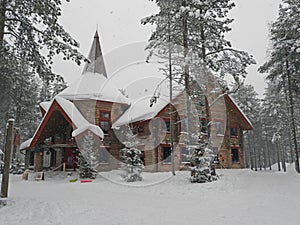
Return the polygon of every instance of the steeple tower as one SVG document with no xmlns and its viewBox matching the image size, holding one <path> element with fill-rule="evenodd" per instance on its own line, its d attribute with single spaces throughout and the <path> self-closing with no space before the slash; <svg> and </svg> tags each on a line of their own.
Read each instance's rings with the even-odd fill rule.
<svg viewBox="0 0 300 225">
<path fill-rule="evenodd" d="M 98 73 L 101 74 L 107 78 L 107 75 L 103 57 L 100 44 L 99 38 L 98 31 L 96 31 L 92 45 L 88 56 L 89 62 L 87 62 L 82 73 L 83 76 L 86 72 Z"/>
</svg>

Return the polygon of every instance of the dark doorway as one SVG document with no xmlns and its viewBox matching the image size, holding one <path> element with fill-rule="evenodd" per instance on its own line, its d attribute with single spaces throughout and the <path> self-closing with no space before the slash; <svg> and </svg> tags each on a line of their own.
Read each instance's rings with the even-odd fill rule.
<svg viewBox="0 0 300 225">
<path fill-rule="evenodd" d="M 238 149 L 232 149 L 232 163 L 238 163 L 239 161 L 239 156 Z"/>
</svg>

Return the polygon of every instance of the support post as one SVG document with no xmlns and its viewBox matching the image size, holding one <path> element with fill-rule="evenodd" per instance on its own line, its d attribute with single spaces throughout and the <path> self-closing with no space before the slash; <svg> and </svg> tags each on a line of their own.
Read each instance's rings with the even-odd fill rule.
<svg viewBox="0 0 300 225">
<path fill-rule="evenodd" d="M 11 157 L 13 142 L 13 131 L 14 119 L 9 119 L 8 122 L 7 134 L 6 139 L 5 151 L 4 166 L 2 180 L 1 189 L 1 193 L 0 197 L 2 198 L 6 198 L 8 197 L 8 193 L 9 175 L 10 165 L 11 161 Z"/>
</svg>

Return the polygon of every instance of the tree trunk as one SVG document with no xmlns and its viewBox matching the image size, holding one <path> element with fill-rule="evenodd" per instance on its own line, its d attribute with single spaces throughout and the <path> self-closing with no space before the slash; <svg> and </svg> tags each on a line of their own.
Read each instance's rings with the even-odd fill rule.
<svg viewBox="0 0 300 225">
<path fill-rule="evenodd" d="M 5 22 L 6 16 L 5 17 L 6 12 L 6 8 L 7 0 L 0 0 L 0 45 L 2 49 L 4 37 L 5 26 Z"/>
<path fill-rule="evenodd" d="M 288 84 L 288 93 L 290 106 L 289 109 L 290 107 L 289 113 L 290 111 L 291 127 L 292 133 L 294 145 L 295 153 L 295 168 L 298 173 L 300 173 L 299 163 L 298 148 L 297 139 L 296 128 L 294 110 L 294 101 L 292 93 L 291 76 L 289 68 L 289 62 L 287 58 L 286 61 L 287 74 Z"/>
<path fill-rule="evenodd" d="M 172 101 L 173 101 L 172 90 L 172 61 L 171 42 L 171 37 L 170 18 L 168 18 L 168 46 L 169 44 L 168 48 L 169 54 L 168 53 L 169 69 L 169 78 L 170 92 L 169 90 L 170 98 L 170 136 L 171 154 L 172 173 L 174 176 L 175 174 L 175 170 L 174 153 L 174 140 L 175 134 L 174 136 L 175 129 L 173 128 L 174 126 L 174 117 Z"/>
<path fill-rule="evenodd" d="M 11 153 L 13 142 L 13 131 L 14 121 L 13 119 L 9 119 L 8 122 L 8 126 L 6 140 L 5 152 L 4 167 L 3 176 L 2 174 L 1 192 L 0 197 L 3 198 L 7 198 L 8 196 L 9 175 L 9 174 L 11 158 Z"/>
<path fill-rule="evenodd" d="M 278 143 L 274 142 L 274 146 L 276 149 L 277 157 L 278 171 L 281 171 L 280 160 L 280 152 L 279 148 Z"/>
<path fill-rule="evenodd" d="M 263 154 L 264 160 L 264 164 L 263 167 L 264 165 L 264 170 L 266 170 L 267 160 L 267 150 L 264 146 L 263 149 Z"/>
<path fill-rule="evenodd" d="M 282 154 L 282 167 L 284 171 L 285 172 L 286 172 L 286 168 L 285 157 L 286 159 L 285 154 L 285 148 L 283 148 L 283 145 L 281 141 L 281 146 L 282 152 L 281 150 Z"/>
<path fill-rule="evenodd" d="M 266 147 L 268 156 L 268 160 L 269 168 L 271 171 L 272 169 L 271 154 L 270 149 L 268 142 L 267 135 L 266 138 Z"/>
<path fill-rule="evenodd" d="M 252 136 L 253 146 L 254 160 L 254 168 L 256 172 L 257 170 L 257 155 L 255 143 L 254 133 L 252 131 Z"/>
<path fill-rule="evenodd" d="M 187 116 L 187 123 L 188 141 L 189 145 L 192 144 L 191 129 L 192 128 L 191 123 L 191 107 L 190 98 L 191 94 L 190 87 L 189 65 L 186 62 L 186 61 L 188 54 L 188 31 L 187 16 L 186 13 L 183 17 L 182 21 L 183 29 L 183 38 L 184 58 L 184 66 L 183 71 L 184 83 L 186 91 L 186 104 L 187 110 L 186 108 Z M 186 5 L 186 0 L 183 0 L 182 2 L 182 6 L 185 7 Z"/>
<path fill-rule="evenodd" d="M 290 149 L 291 159 L 291 163 L 295 162 L 294 161 L 294 153 L 291 140 L 292 140 L 291 127 L 291 123 L 289 123 L 289 127 L 290 127 L 288 134 L 289 142 Z M 287 92 L 287 90 L 285 87 L 284 90 L 286 103 L 286 107 L 288 110 L 288 114 L 290 114 L 289 100 L 289 96 Z"/>
<path fill-rule="evenodd" d="M 250 134 L 249 132 L 247 140 L 248 144 L 249 154 L 250 158 L 250 162 L 251 170 L 255 169 L 254 168 L 254 163 L 253 156 L 254 158 L 253 154 L 250 140 Z"/>
<path fill-rule="evenodd" d="M 262 151 L 261 153 L 262 149 L 260 147 L 258 153 L 259 153 L 258 156 L 258 161 L 260 172 L 262 169 L 262 157 L 261 159 L 262 155 L 261 157 L 262 153 L 261 155 Z"/>
</svg>

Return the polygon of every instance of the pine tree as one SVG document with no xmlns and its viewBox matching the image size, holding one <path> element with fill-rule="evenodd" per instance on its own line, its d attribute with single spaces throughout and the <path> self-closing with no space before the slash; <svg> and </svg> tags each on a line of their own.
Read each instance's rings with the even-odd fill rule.
<svg viewBox="0 0 300 225">
<path fill-rule="evenodd" d="M 28 68 L 25 62 L 17 58 L 12 54 L 10 52 L 6 52 L 6 54 L 0 54 L 0 68 L 1 80 L 4 82 L 0 82 L 0 103 L 1 101 L 0 110 L 0 128 L 1 134 L 5 136 L 5 127 L 7 119 L 13 117 L 15 120 L 15 127 L 20 128 L 20 132 L 22 136 L 22 140 L 26 140 L 33 135 L 34 131 L 38 124 L 37 118 L 40 117 L 38 111 L 37 103 L 39 88 L 39 80 L 37 76 L 32 72 Z M 2 135 L 1 140 L 4 138 Z M 0 145 L 1 147 L 2 141 Z"/>
<path fill-rule="evenodd" d="M 61 12 L 61 1 L 52 0 L 24 1 L 18 0 L 14 1 L 0 0 L 0 103 L 0 126 L 1 146 L 3 142 L 3 136 L 5 133 L 5 126 L 6 122 L 9 117 L 15 117 L 16 121 L 16 126 L 20 127 L 20 131 L 23 141 L 33 135 L 34 130 L 38 124 L 36 118 L 40 116 L 38 106 L 39 101 L 50 100 L 57 92 L 56 87 L 64 88 L 65 84 L 61 76 L 53 74 L 51 70 L 52 58 L 57 54 L 62 54 L 65 60 L 72 59 L 78 64 L 84 58 L 77 50 L 79 45 L 64 29 L 58 22 Z M 43 92 L 39 91 L 43 83 Z"/>
<path fill-rule="evenodd" d="M 143 163 L 141 159 L 142 155 L 142 152 L 138 149 L 134 147 L 126 147 L 122 149 L 121 148 L 122 160 L 123 163 L 122 168 L 125 172 L 125 174 L 123 176 L 124 180 L 128 182 L 141 181 L 142 179 L 141 172 L 142 174 Z"/>
<path fill-rule="evenodd" d="M 9 51 L 13 52 L 18 58 L 24 60 L 29 67 L 33 69 L 43 80 L 53 80 L 54 78 L 50 68 L 53 61 L 53 55 L 62 54 L 64 59 L 74 60 L 78 65 L 84 57 L 77 51 L 79 45 L 64 29 L 59 23 L 58 21 L 61 14 L 61 0 L 45 0 L 29 1 L 17 0 L 13 1 L 5 0 L 0 0 L 0 48 L 3 49 L 6 44 L 8 47 Z"/>
<path fill-rule="evenodd" d="M 288 106 L 289 110 L 290 129 L 292 134 L 294 153 L 295 151 L 295 168 L 298 173 L 300 173 L 298 152 L 299 150 L 298 142 L 297 125 L 299 121 L 296 116 L 297 112 L 297 101 L 299 94 L 299 89 L 300 83 L 299 79 L 300 65 L 300 39 L 299 14 L 300 2 L 297 0 L 283 0 L 283 2 L 279 8 L 279 15 L 276 21 L 271 26 L 270 34 L 272 47 L 268 61 L 259 68 L 259 72 L 268 73 L 267 79 L 273 82 L 277 82 L 280 89 L 283 89 L 289 104 Z"/>
<path fill-rule="evenodd" d="M 250 168 L 257 170 L 257 166 L 262 167 L 266 167 L 266 149 L 263 144 L 266 141 L 262 139 L 262 133 L 261 110 L 261 101 L 258 97 L 258 95 L 253 86 L 248 84 L 241 84 L 239 88 L 236 92 L 231 94 L 237 104 L 246 115 L 252 123 L 253 129 L 252 131 L 248 131 L 244 136 L 245 140 L 245 146 L 246 163 L 252 167 Z"/>
<path fill-rule="evenodd" d="M 263 109 L 261 115 L 262 120 L 262 124 L 265 128 L 265 132 L 266 138 L 267 143 L 273 151 L 270 151 L 270 156 L 273 163 L 277 162 L 279 169 L 280 161 L 281 161 L 283 166 L 286 160 L 293 162 L 294 152 L 292 146 L 290 128 L 289 123 L 287 119 L 289 116 L 288 108 L 288 104 L 286 100 L 286 95 L 277 82 L 268 82 L 264 100 L 262 105 Z M 276 142 L 272 141 L 275 134 L 281 139 L 276 139 Z"/>
<path fill-rule="evenodd" d="M 194 145 L 193 136 L 197 135 L 197 124 L 193 123 L 192 112 L 193 105 L 199 105 L 191 100 L 200 98 L 195 97 L 193 86 L 197 82 L 207 96 L 208 84 L 211 79 L 211 71 L 215 76 L 221 85 L 225 82 L 222 82 L 226 76 L 232 76 L 237 84 L 246 76 L 246 67 L 255 63 L 254 59 L 248 53 L 232 48 L 231 43 L 225 39 L 225 34 L 231 30 L 229 26 L 233 20 L 228 17 L 228 13 L 235 5 L 228 0 L 223 1 L 213 0 L 203 1 L 193 0 L 189 1 L 185 0 L 176 0 L 172 1 L 164 0 L 155 0 L 160 12 L 142 19 L 142 24 L 148 24 L 155 25 L 155 29 L 151 35 L 149 41 L 147 48 L 150 52 L 147 60 L 148 62 L 153 54 L 169 62 L 165 70 L 167 77 L 184 86 L 186 94 L 186 107 L 188 139 L 188 145 Z M 209 106 L 207 105 L 205 111 L 210 111 Z M 197 112 L 197 116 L 201 115 L 201 112 Z M 225 89 L 224 84 L 221 88 Z"/>
<path fill-rule="evenodd" d="M 167 56 L 169 49 L 169 42 L 171 42 L 172 57 L 174 61 L 172 64 L 179 67 L 179 71 L 174 73 L 180 77 L 185 76 L 197 76 L 199 66 L 203 64 L 219 75 L 220 80 L 227 75 L 231 75 L 237 81 L 246 75 L 246 67 L 251 64 L 256 63 L 248 53 L 234 49 L 229 41 L 225 39 L 225 34 L 231 30 L 229 24 L 234 20 L 228 18 L 228 13 L 235 5 L 228 0 L 224 1 L 211 0 L 205 1 L 201 1 L 191 0 L 193 1 L 179 0 L 172 1 L 164 0 L 155 0 L 160 10 L 157 14 L 147 17 L 142 20 L 142 24 L 151 24 L 156 26 L 155 30 L 150 37 L 148 48 L 152 53 L 156 50 L 159 50 L 159 56 Z"/>
<path fill-rule="evenodd" d="M 198 146 L 194 148 L 191 157 L 190 161 L 192 166 L 190 169 L 191 171 L 191 179 L 190 177 L 191 182 L 203 183 L 212 181 L 217 179 L 215 171 L 214 163 L 213 163 L 215 155 L 214 155 L 212 150 L 208 148 L 208 144 L 207 137 L 205 134 L 201 133 L 199 137 L 199 142 Z"/>
</svg>

